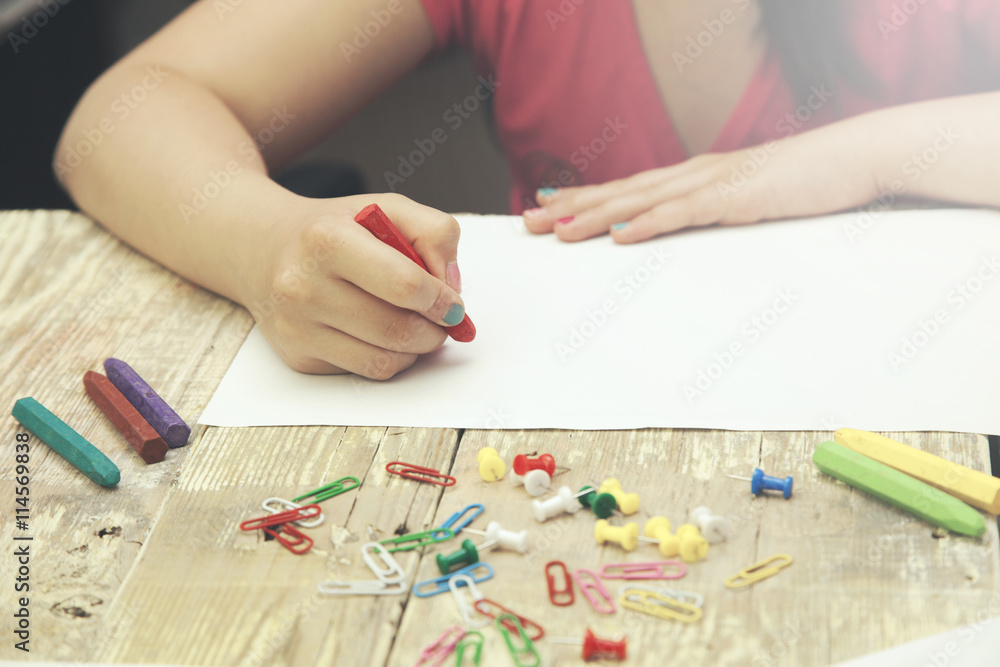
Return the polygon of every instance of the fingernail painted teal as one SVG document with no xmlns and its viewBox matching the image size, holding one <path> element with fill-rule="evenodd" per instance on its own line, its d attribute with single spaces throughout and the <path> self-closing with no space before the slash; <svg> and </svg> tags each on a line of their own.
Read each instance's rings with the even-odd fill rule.
<svg viewBox="0 0 1000 667">
<path fill-rule="evenodd" d="M 537 195 L 540 197 L 548 197 L 554 195 L 558 191 L 556 188 L 546 187 L 544 188 L 539 188 L 537 191 Z"/>
<path fill-rule="evenodd" d="M 458 304 L 454 304 L 449 310 L 447 314 L 444 316 L 443 320 L 447 326 L 454 326 L 460 323 L 464 318 L 465 313 L 463 305 Z"/>
<path fill-rule="evenodd" d="M 625 227 L 630 223 L 627 222 L 620 222 L 622 223 L 617 223 L 612 225 L 613 230 L 614 229 L 619 230 Z"/>
</svg>

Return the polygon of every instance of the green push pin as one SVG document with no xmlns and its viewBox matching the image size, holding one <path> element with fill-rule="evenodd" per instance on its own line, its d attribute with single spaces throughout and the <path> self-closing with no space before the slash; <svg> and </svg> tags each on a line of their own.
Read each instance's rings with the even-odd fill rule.
<svg viewBox="0 0 1000 667">
<path fill-rule="evenodd" d="M 610 517 L 613 512 L 617 509 L 617 502 L 613 495 L 606 493 L 597 493 L 595 487 L 588 485 L 581 488 L 578 494 L 578 500 L 582 506 L 590 508 L 597 517 L 603 519 Z"/>
<path fill-rule="evenodd" d="M 467 539 L 462 542 L 459 550 L 446 556 L 442 554 L 437 554 L 435 558 L 439 569 L 443 575 L 447 575 L 458 566 L 470 565 L 479 562 L 479 554 L 476 546 L 471 540 Z"/>
</svg>

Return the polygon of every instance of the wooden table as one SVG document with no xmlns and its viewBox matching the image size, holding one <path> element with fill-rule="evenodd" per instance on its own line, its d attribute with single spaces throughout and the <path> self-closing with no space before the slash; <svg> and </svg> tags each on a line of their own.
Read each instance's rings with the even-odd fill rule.
<svg viewBox="0 0 1000 667">
<path fill-rule="evenodd" d="M 410 532 L 432 527 L 473 501 L 488 509 L 475 526 L 494 520 L 531 531 L 533 548 L 526 556 L 496 551 L 487 555 L 498 576 L 480 586 L 485 595 L 543 624 L 548 636 L 580 637 L 588 625 L 601 637 L 626 632 L 632 665 L 827 665 L 1000 614 L 1000 562 L 995 521 L 981 540 L 936 534 L 929 525 L 825 477 L 811 464 L 810 453 L 830 432 L 734 432 L 663 429 L 594 432 L 315 427 L 229 428 L 195 426 L 188 446 L 147 467 L 82 391 L 82 376 L 111 356 L 130 362 L 193 426 L 253 323 L 244 309 L 194 286 L 137 254 L 86 218 L 64 212 L 0 213 L 0 340 L 3 461 L 0 497 L 12 518 L 14 438 L 20 427 L 8 414 L 17 398 L 32 395 L 109 454 L 122 470 L 122 481 L 113 491 L 98 487 L 33 437 L 29 531 L 20 531 L 8 519 L 0 532 L 8 555 L 15 535 L 31 535 L 31 657 L 51 660 L 216 665 L 409 665 L 417 662 L 422 646 L 460 619 L 451 596 L 323 597 L 315 591 L 321 580 L 372 578 L 358 555 L 361 543 L 391 534 L 403 523 Z M 609 562 L 657 560 L 652 544 L 628 555 L 616 546 L 596 547 L 587 511 L 537 524 L 524 491 L 479 479 L 475 453 L 490 445 L 509 461 L 515 453 L 549 452 L 572 469 L 556 480 L 573 488 L 614 475 L 643 498 L 640 521 L 657 512 L 680 524 L 691 508 L 705 503 L 735 524 L 732 540 L 713 547 L 706 561 L 692 566 L 677 587 L 704 593 L 704 618 L 690 626 L 622 610 L 613 615 L 600 615 L 579 599 L 573 607 L 553 608 L 547 599 L 542 567 L 553 558 L 582 569 Z M 293 497 L 346 474 L 360 477 L 361 489 L 324 502 L 326 523 L 310 532 L 317 544 L 301 557 L 238 527 L 240 521 L 261 514 L 260 501 L 269 496 Z M 968 434 L 922 433 L 896 436 L 971 467 L 989 470 L 987 438 Z M 796 477 L 794 498 L 751 498 L 746 483 L 727 479 L 725 473 L 749 473 L 756 466 Z M 727 590 L 721 582 L 745 566 L 776 553 L 789 553 L 796 561 L 779 575 L 742 591 Z M 396 458 L 426 462 L 459 478 L 448 491 L 388 476 L 382 466 Z M 4 607 L 0 658 L 29 658 L 12 647 L 13 557 L 3 556 Z M 411 582 L 435 577 L 434 549 L 397 555 Z M 546 664 L 580 664 L 579 649 L 539 642 Z M 487 627 L 484 665 L 512 665 L 496 630 Z"/>
</svg>

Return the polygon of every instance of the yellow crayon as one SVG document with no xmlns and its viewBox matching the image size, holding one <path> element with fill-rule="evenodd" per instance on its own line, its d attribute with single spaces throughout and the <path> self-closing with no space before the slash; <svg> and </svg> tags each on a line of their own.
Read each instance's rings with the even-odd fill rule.
<svg viewBox="0 0 1000 667">
<path fill-rule="evenodd" d="M 874 433 L 854 429 L 842 428 L 835 432 L 835 442 L 944 491 L 978 508 L 994 514 L 1000 513 L 1000 479 L 972 469 Z"/>
</svg>

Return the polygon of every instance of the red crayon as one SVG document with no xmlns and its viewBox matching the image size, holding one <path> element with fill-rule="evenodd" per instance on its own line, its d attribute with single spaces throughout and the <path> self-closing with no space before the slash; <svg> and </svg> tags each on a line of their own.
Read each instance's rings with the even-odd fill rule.
<svg viewBox="0 0 1000 667">
<path fill-rule="evenodd" d="M 363 209 L 354 219 L 380 240 L 403 254 L 427 271 L 427 267 L 413 248 L 392 223 L 377 204 L 371 204 Z M 476 328 L 466 313 L 463 320 L 457 325 L 445 328 L 449 335 L 458 342 L 470 342 L 475 338 Z"/>
</svg>

